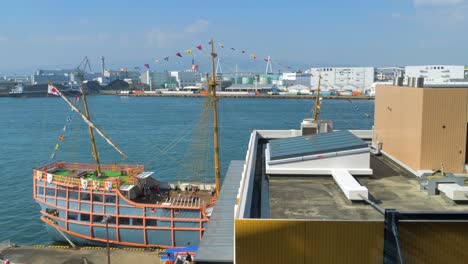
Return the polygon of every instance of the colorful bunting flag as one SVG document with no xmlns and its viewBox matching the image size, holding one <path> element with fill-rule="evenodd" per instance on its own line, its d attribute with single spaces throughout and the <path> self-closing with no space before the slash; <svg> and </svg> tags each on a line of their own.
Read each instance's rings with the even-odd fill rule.
<svg viewBox="0 0 468 264">
<path fill-rule="evenodd" d="M 64 140 L 64 136 L 62 135 L 59 136 L 59 141 L 63 141 Z"/>
<path fill-rule="evenodd" d="M 59 144 L 56 144 L 54 149 L 57 150 L 59 149 Z"/>
<path fill-rule="evenodd" d="M 78 102 L 79 101 L 79 97 L 77 94 L 74 99 L 75 102 Z"/>
<path fill-rule="evenodd" d="M 145 65 L 144 63 L 144 67 L 147 67 L 145 68 L 150 69 L 150 65 L 146 63 Z"/>
<path fill-rule="evenodd" d="M 291 66 L 287 66 L 275 60 L 267 59 L 269 58 L 264 58 L 263 60 L 279 66 L 291 70 L 292 68 Z M 234 51 L 238 51 L 243 54 L 249 54 L 244 50 L 238 49 L 234 47 L 229 47 L 230 50 Z M 203 48 L 203 47 L 200 43 L 199 45 L 195 46 L 195 48 L 202 52 Z M 185 52 L 187 54 L 193 54 L 193 49 L 186 49 Z M 250 54 L 249 57 L 254 60 L 258 59 L 257 58 L 256 54 Z M 224 48 L 226 44 L 219 42 L 217 43 L 220 48 Z M 183 57 L 183 52 L 179 52 L 175 54 L 178 57 Z M 154 59 L 156 63 L 159 63 L 163 60 L 158 59 Z M 150 69 L 150 65 L 148 64 L 143 64 L 146 68 Z M 169 61 L 169 56 L 163 58 L 164 61 Z M 214 43 L 211 39 L 208 44 L 212 45 Z M 298 72 L 302 73 L 302 71 L 300 70 L 296 70 L 296 72 Z M 135 69 L 140 69 L 137 67 L 135 67 Z"/>
</svg>

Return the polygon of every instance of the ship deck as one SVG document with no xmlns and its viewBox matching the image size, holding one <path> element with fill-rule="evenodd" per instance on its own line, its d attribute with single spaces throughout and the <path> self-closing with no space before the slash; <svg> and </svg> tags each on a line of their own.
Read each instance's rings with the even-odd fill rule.
<svg viewBox="0 0 468 264">
<path fill-rule="evenodd" d="M 71 179 L 74 181 L 78 181 L 81 179 L 103 181 L 109 180 L 114 181 L 118 181 L 120 185 L 134 182 L 135 176 L 144 171 L 144 166 L 140 165 L 116 164 L 101 164 L 102 175 L 98 177 L 95 172 L 96 165 L 94 164 L 70 163 L 68 162 L 55 162 L 48 165 L 34 169 L 37 172 L 50 173 L 63 180 L 66 179 Z"/>
<path fill-rule="evenodd" d="M 281 175 L 269 177 L 270 210 L 271 218 L 276 219 L 305 219 L 328 220 L 383 220 L 383 216 L 369 205 L 363 202 L 351 202 L 344 195 L 331 176 L 300 176 Z M 357 180 L 369 189 L 369 198 L 380 207 L 386 209 L 433 211 L 468 211 L 468 203 L 456 203 L 442 195 L 429 196 L 426 191 L 420 189 L 418 178 L 384 156 L 376 157 L 371 155 L 371 167 L 374 172 L 372 176 L 355 176 Z"/>
<path fill-rule="evenodd" d="M 103 180 L 116 178 L 120 178 L 123 184 L 124 184 L 128 181 L 129 177 L 129 176 L 121 171 L 103 170 L 102 172 L 102 176 L 98 177 L 95 174 L 95 170 L 87 169 L 79 169 L 63 168 L 62 168 L 50 171 L 52 173 L 56 175 L 70 177 L 75 178 L 79 178 L 95 180 Z"/>
<path fill-rule="evenodd" d="M 139 203 L 161 204 L 165 203 L 178 206 L 198 206 L 203 203 L 208 204 L 211 202 L 212 198 L 211 191 L 200 190 L 196 192 L 186 191 L 165 190 L 161 190 L 157 192 L 153 190 L 149 194 L 145 196 L 140 196 L 133 200 Z"/>
<path fill-rule="evenodd" d="M 117 182 L 120 187 L 137 185 L 137 175 L 143 172 L 144 167 L 140 165 L 128 165 L 106 164 L 101 164 L 102 173 L 103 175 L 99 177 L 95 175 L 95 164 L 80 164 L 74 163 L 56 162 L 35 170 L 44 173 L 50 173 L 56 176 L 60 182 L 69 182 L 63 179 L 71 178 L 75 184 L 81 184 L 79 179 L 95 180 L 100 181 L 103 187 L 105 181 L 109 180 L 113 182 Z M 145 190 L 139 189 L 136 197 L 132 199 L 134 202 L 152 204 L 163 204 L 175 206 L 194 207 L 198 207 L 204 204 L 210 204 L 213 198 L 210 190 L 178 190 L 163 188 L 157 190 L 152 187 Z"/>
</svg>

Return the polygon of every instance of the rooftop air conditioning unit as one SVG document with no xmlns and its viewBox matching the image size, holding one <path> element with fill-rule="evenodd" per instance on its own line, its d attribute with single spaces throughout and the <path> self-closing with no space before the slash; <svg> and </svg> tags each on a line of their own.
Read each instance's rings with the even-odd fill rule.
<svg viewBox="0 0 468 264">
<path fill-rule="evenodd" d="M 322 120 L 304 119 L 301 124 L 301 128 L 302 136 L 315 134 L 332 132 L 333 130 L 333 124 L 331 120 Z"/>
</svg>

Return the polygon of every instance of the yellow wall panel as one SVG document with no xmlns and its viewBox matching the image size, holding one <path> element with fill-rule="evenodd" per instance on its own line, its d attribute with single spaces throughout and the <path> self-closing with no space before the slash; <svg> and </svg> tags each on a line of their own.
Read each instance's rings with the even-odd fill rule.
<svg viewBox="0 0 468 264">
<path fill-rule="evenodd" d="M 418 263 L 431 264 L 448 263 L 452 264 L 463 263 L 468 263 L 468 223 L 426 222 L 400 222 L 399 231 L 400 235 L 401 249 L 405 263 Z"/>
<path fill-rule="evenodd" d="M 290 220 L 255 219 L 235 220 L 236 263 L 292 263 L 297 264 L 304 263 L 381 263 L 383 256 L 383 222 L 322 221 Z"/>
</svg>

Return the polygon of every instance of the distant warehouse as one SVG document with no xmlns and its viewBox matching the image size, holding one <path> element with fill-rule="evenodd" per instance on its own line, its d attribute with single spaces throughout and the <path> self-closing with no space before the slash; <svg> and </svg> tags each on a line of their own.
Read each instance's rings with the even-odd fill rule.
<svg viewBox="0 0 468 264">
<path fill-rule="evenodd" d="M 408 83 L 408 78 L 424 78 L 424 85 L 436 85 L 453 82 L 457 80 L 463 80 L 465 77 L 465 66 L 459 65 L 424 65 L 420 66 L 405 66 L 405 74 L 404 78 L 406 83 Z"/>
<path fill-rule="evenodd" d="M 374 67 L 325 67 L 321 68 L 311 68 L 310 72 L 313 76 L 311 82 L 313 90 L 318 86 L 318 74 L 320 73 L 321 79 L 321 87 L 333 89 L 344 90 L 350 90 L 363 92 L 370 89 L 374 81 Z"/>
</svg>

